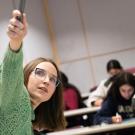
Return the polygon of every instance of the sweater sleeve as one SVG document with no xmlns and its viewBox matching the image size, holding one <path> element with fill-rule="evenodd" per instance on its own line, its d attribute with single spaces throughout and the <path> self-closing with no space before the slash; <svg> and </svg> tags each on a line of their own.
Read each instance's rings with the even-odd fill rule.
<svg viewBox="0 0 135 135">
<path fill-rule="evenodd" d="M 18 101 L 22 93 L 22 89 L 24 80 L 23 77 L 23 57 L 22 48 L 17 52 L 12 51 L 9 47 L 6 53 L 3 61 L 0 67 L 0 106 L 1 108 L 5 108 L 9 106 L 12 102 Z"/>
<path fill-rule="evenodd" d="M 94 124 L 100 124 L 104 123 L 111 124 L 112 122 L 112 115 L 113 117 L 116 113 L 116 108 L 113 103 L 110 99 L 108 99 L 104 102 L 103 103 L 101 109 L 97 112 L 94 118 Z"/>
<path fill-rule="evenodd" d="M 101 81 L 101 82 L 97 88 L 96 90 L 91 93 L 90 93 L 89 97 L 87 101 L 87 106 L 89 106 L 87 107 L 92 106 L 92 102 L 94 102 L 99 99 L 104 99 L 107 93 L 105 92 L 109 91 L 106 89 L 109 89 L 105 87 L 104 84 L 106 80 L 105 80 Z"/>
</svg>

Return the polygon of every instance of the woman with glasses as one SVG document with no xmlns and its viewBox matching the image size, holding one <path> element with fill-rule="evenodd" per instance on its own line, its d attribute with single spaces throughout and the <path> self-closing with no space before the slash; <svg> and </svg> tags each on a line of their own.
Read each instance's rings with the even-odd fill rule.
<svg viewBox="0 0 135 135">
<path fill-rule="evenodd" d="M 13 11 L 13 16 L 9 23 L 7 33 L 9 37 L 9 46 L 2 63 L 0 66 L 0 134 L 5 135 L 33 135 L 33 128 L 36 134 L 37 134 L 64 129 L 65 127 L 65 120 L 63 114 L 63 106 L 62 91 L 61 87 L 59 71 L 56 65 L 53 61 L 47 59 L 41 58 L 32 61 L 26 65 L 23 73 L 23 58 L 22 45 L 22 41 L 25 36 L 27 32 L 27 22 L 26 17 L 27 16 L 23 15 L 23 20 L 21 23 L 17 18 L 22 14 L 17 10 Z"/>
<path fill-rule="evenodd" d="M 58 69 L 56 65 L 52 60 L 43 58 L 37 58 L 26 65 L 24 69 L 24 83 L 27 88 L 28 92 L 29 92 L 32 105 L 33 108 L 35 113 L 35 118 L 33 121 L 33 127 L 35 131 L 35 134 L 41 131 L 42 132 L 55 131 L 53 130 L 63 129 L 64 127 L 63 108 L 62 92 L 60 79 L 60 75 Z"/>
</svg>

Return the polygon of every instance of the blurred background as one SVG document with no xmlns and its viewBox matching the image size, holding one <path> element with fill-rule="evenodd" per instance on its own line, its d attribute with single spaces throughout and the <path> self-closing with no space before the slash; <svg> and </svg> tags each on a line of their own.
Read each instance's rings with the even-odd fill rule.
<svg viewBox="0 0 135 135">
<path fill-rule="evenodd" d="M 58 64 L 60 69 L 67 74 L 70 81 L 77 86 L 80 90 L 81 94 L 89 92 L 90 88 L 96 85 L 103 79 L 107 77 L 106 68 L 106 63 L 111 59 L 118 59 L 125 69 L 135 67 L 135 14 L 134 16 L 135 10 L 134 6 L 135 4 L 135 0 L 26 0 L 26 6 L 25 11 L 27 15 L 29 25 L 28 30 L 28 34 L 25 39 L 23 48 L 24 50 L 24 65 L 31 60 L 37 57 L 47 57 L 51 58 Z M 7 25 L 13 9 L 18 6 L 18 0 L 0 0 L 0 61 L 2 60 L 5 50 L 8 45 L 8 38 L 6 32 Z"/>
</svg>

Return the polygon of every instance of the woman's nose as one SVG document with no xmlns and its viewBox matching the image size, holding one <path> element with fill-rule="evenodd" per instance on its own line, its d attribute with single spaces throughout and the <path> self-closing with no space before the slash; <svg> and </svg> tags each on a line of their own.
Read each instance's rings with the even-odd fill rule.
<svg viewBox="0 0 135 135">
<path fill-rule="evenodd" d="M 126 97 L 129 97 L 130 95 L 130 93 L 129 92 L 125 92 Z"/>
<path fill-rule="evenodd" d="M 50 79 L 48 75 L 46 75 L 45 79 L 44 77 L 44 82 L 46 83 L 50 83 L 49 82 Z"/>
</svg>

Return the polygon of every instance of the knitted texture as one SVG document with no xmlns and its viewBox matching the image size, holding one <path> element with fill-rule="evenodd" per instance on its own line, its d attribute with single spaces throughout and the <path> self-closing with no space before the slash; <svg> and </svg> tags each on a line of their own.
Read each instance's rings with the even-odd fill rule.
<svg viewBox="0 0 135 135">
<path fill-rule="evenodd" d="M 3 62 L 0 67 L 0 135 L 31 135 L 33 134 L 32 129 L 32 125 L 31 121 L 32 117 L 32 109 L 29 97 L 27 90 L 24 85 L 23 65 L 23 55 L 22 50 L 21 48 L 18 52 L 14 52 L 10 50 L 10 48 L 9 47 L 5 55 Z"/>
</svg>

